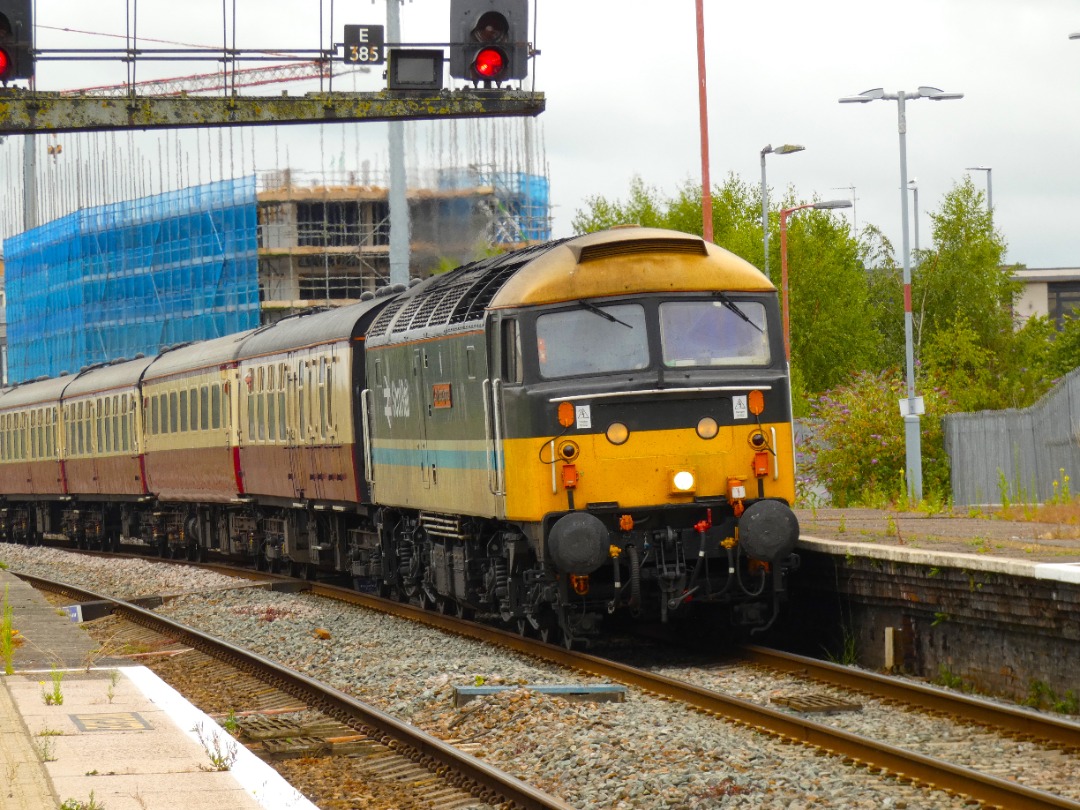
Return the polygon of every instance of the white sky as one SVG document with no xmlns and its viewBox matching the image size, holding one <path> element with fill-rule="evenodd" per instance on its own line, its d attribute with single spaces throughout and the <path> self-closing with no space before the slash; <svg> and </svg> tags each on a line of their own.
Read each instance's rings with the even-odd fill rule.
<svg viewBox="0 0 1080 810">
<path fill-rule="evenodd" d="M 927 215 L 971 165 L 991 166 L 996 223 L 1009 244 L 1008 259 L 1033 267 L 1080 266 L 1080 151 L 1073 147 L 1080 128 L 1080 43 L 1067 37 L 1080 29 L 1080 3 L 1063 0 L 875 0 L 776 0 L 766 3 L 705 2 L 711 168 L 714 184 L 733 171 L 755 186 L 760 182 L 759 150 L 766 144 L 805 144 L 805 153 L 768 157 L 768 177 L 774 200 L 790 186 L 801 200 L 847 197 L 854 185 L 858 226 L 875 223 L 900 247 L 899 157 L 896 102 L 841 105 L 837 99 L 879 86 L 890 92 L 928 85 L 966 94 L 960 101 L 908 103 L 908 177 L 918 179 L 922 246 L 930 245 L 930 223 Z M 686 180 L 700 180 L 694 0 L 537 0 L 535 83 L 547 98 L 547 111 L 540 116 L 549 161 L 555 236 L 569 235 L 571 218 L 589 195 L 624 198 L 634 174 L 669 193 Z M 257 47 L 318 47 L 320 0 L 236 0 L 238 45 Z M 114 47 L 123 42 L 60 32 L 45 26 L 124 34 L 126 0 L 38 0 L 38 47 Z M 222 0 L 138 0 L 139 36 L 213 45 L 222 41 Z M 409 0 L 401 11 L 404 41 L 441 43 L 449 38 L 449 0 Z M 42 64 L 38 68 L 39 89 L 63 89 L 124 80 L 122 66 Z M 386 0 L 333 0 L 334 32 L 324 31 L 324 41 L 341 41 L 344 23 L 384 24 Z M 281 127 L 277 137 L 290 143 L 290 159 L 296 165 L 318 127 Z M 140 67 L 141 78 L 199 72 L 213 67 L 170 64 Z M 361 124 L 373 150 L 384 148 L 384 125 Z M 255 141 L 273 162 L 272 129 Z M 985 172 L 975 172 L 976 187 L 985 191 Z M 332 0 L 321 0 L 327 29 Z M 374 75 L 356 89 L 378 89 Z M 292 95 L 312 88 L 289 84 Z"/>
</svg>

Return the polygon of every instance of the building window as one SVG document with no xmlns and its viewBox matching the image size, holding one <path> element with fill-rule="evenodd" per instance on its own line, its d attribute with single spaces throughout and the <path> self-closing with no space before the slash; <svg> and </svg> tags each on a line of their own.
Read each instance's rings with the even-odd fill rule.
<svg viewBox="0 0 1080 810">
<path fill-rule="evenodd" d="M 1080 307 L 1080 282 L 1053 282 L 1048 285 L 1048 308 L 1049 316 L 1055 323 L 1059 330 L 1063 327 L 1065 316 L 1077 317 L 1073 310 Z"/>
</svg>

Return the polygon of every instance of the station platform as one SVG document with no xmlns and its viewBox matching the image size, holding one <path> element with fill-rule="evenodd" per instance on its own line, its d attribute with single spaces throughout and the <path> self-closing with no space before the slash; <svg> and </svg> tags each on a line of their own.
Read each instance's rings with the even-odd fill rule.
<svg viewBox="0 0 1080 810">
<path fill-rule="evenodd" d="M 18 633 L 11 662 L 14 673 L 0 678 L 0 810 L 40 810 L 65 806 L 114 810 L 249 810 L 315 810 L 313 805 L 265 763 L 235 741 L 212 720 L 146 668 L 97 657 L 97 644 L 31 587 L 6 571 L 0 571 L 0 594 L 12 611 L 11 627 Z"/>
<path fill-rule="evenodd" d="M 956 514 L 931 514 L 862 508 L 796 509 L 802 532 L 797 548 L 839 556 L 860 556 L 879 560 L 941 568 L 957 568 L 1012 577 L 1056 581 L 1080 586 L 1080 525 L 1065 522 L 1053 523 Z"/>
</svg>

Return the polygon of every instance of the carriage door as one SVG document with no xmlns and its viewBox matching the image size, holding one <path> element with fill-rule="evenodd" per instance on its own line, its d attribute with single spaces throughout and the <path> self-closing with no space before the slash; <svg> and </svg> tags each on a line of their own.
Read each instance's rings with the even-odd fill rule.
<svg viewBox="0 0 1080 810">
<path fill-rule="evenodd" d="M 308 475 L 306 482 L 308 499 L 326 499 L 326 479 L 332 468 L 328 447 L 328 420 L 330 371 L 329 358 L 325 352 L 309 359 L 306 382 L 307 396 L 306 405 L 308 413 L 308 439 L 305 465 Z"/>
<path fill-rule="evenodd" d="M 430 488 L 434 471 L 432 455 L 429 451 L 427 439 L 427 409 L 429 401 L 425 369 L 428 361 L 427 352 L 423 347 L 413 348 L 412 373 L 412 400 L 415 404 L 415 419 L 413 423 L 413 436 L 410 437 L 415 446 L 415 456 L 419 469 L 419 480 L 423 487 Z"/>
<path fill-rule="evenodd" d="M 304 497 L 306 486 L 306 473 L 304 468 L 303 457 L 307 440 L 306 431 L 307 412 L 304 404 L 306 371 L 304 361 L 295 357 L 288 363 L 285 380 L 287 424 L 286 441 L 286 462 L 288 466 L 289 479 L 293 487 L 293 497 L 299 499 Z"/>
</svg>

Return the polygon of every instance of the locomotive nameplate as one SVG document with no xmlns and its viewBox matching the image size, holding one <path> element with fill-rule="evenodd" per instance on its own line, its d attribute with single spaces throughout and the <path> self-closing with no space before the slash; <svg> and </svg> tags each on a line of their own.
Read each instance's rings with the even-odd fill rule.
<svg viewBox="0 0 1080 810">
<path fill-rule="evenodd" d="M 432 385 L 433 407 L 436 409 L 445 409 L 452 408 L 451 383 L 437 383 Z"/>
</svg>

